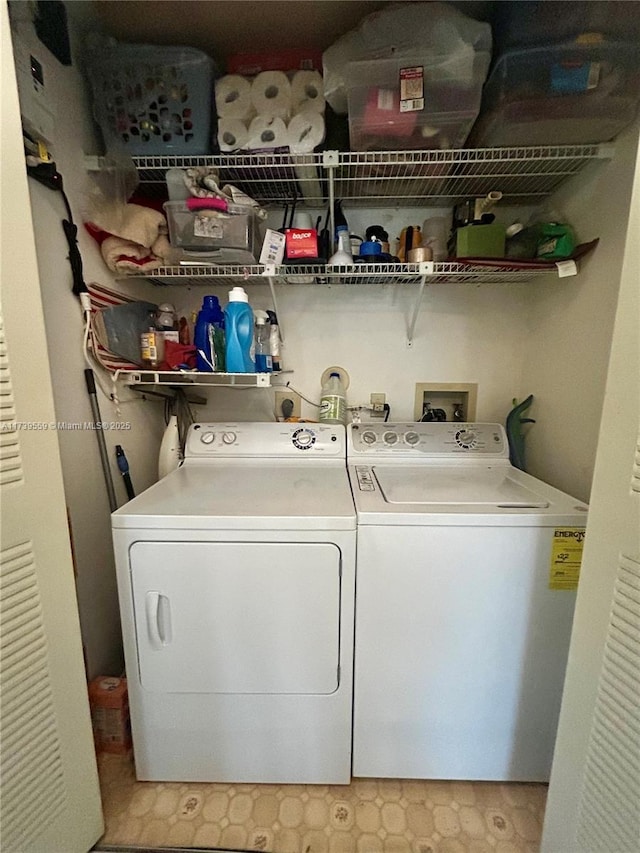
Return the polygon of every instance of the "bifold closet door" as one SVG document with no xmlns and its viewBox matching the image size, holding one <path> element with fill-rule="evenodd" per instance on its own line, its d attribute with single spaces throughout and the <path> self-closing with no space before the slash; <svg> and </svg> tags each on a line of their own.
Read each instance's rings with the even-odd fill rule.
<svg viewBox="0 0 640 853">
<path fill-rule="evenodd" d="M 56 421 L 53 400 L 19 112 L 19 108 L 6 2 L 0 4 L 2 23 L 2 157 L 0 163 L 2 197 L 12 201 L 3 210 L 1 257 L 3 282 L 0 315 L 0 501 L 2 508 L 2 541 L 0 559 L 0 617 L 2 625 L 0 655 L 0 713 L 2 717 L 0 815 L 3 851 L 26 853 L 86 853 L 103 832 L 101 803 L 88 700 L 58 440 L 50 424 Z"/>
</svg>

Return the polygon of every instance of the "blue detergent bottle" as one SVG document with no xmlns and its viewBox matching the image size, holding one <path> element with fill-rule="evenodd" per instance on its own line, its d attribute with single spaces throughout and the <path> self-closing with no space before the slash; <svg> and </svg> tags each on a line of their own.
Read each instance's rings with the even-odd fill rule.
<svg viewBox="0 0 640 853">
<path fill-rule="evenodd" d="M 255 372 L 255 366 L 250 354 L 253 341 L 254 329 L 254 319 L 253 312 L 248 303 L 248 296 L 243 287 L 234 287 L 229 293 L 229 301 L 224 310 L 225 326 L 225 344 L 226 370 L 231 373 L 246 373 Z"/>
<path fill-rule="evenodd" d="M 212 295 L 208 295 L 203 298 L 203 303 L 196 320 L 194 332 L 194 344 L 196 348 L 196 366 L 198 371 L 205 372 L 225 372 L 224 316 L 218 298 Z"/>
</svg>

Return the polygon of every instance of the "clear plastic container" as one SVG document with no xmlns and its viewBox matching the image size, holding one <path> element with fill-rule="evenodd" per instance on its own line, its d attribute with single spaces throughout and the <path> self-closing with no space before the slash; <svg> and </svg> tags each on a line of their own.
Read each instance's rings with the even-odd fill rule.
<svg viewBox="0 0 640 853">
<path fill-rule="evenodd" d="M 469 76 L 460 75 L 456 60 L 438 58 L 429 62 L 418 54 L 407 54 L 393 58 L 351 62 L 348 66 L 348 105 L 351 150 L 438 149 L 454 148 L 462 146 L 479 112 L 482 87 L 490 61 L 490 53 L 481 51 L 474 54 L 473 73 Z"/>
<path fill-rule="evenodd" d="M 504 54 L 497 62 L 485 87 L 482 115 L 473 131 L 470 142 L 478 147 L 533 145 L 589 144 L 609 141 L 635 119 L 640 95 L 640 51 L 637 44 L 608 41 L 590 37 L 578 43 L 515 50 Z"/>
<path fill-rule="evenodd" d="M 169 227 L 170 244 L 186 252 L 201 255 L 208 255 L 207 260 L 222 263 L 256 263 L 261 244 L 259 222 L 253 214 L 231 215 L 220 217 L 217 211 L 189 211 L 183 201 L 170 202 L 164 204 Z"/>
<path fill-rule="evenodd" d="M 586 33 L 597 33 L 621 40 L 637 39 L 640 35 L 640 5 L 626 0 L 557 0 L 553 2 L 541 2 L 537 0 L 517 0 L 517 2 L 495 2 L 492 22 L 495 45 L 499 53 L 518 47 L 534 47 L 571 41 Z"/>
</svg>

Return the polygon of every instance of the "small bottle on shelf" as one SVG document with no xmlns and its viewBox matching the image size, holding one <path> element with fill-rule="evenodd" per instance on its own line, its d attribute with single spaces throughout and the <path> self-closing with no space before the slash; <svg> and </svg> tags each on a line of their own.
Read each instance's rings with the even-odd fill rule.
<svg viewBox="0 0 640 853">
<path fill-rule="evenodd" d="M 335 372 L 331 372 L 328 378 L 322 387 L 320 404 L 319 421 L 323 423 L 340 424 L 346 424 L 346 393 L 339 373 Z"/>
<path fill-rule="evenodd" d="M 268 315 L 266 311 L 259 310 L 255 310 L 255 367 L 257 372 L 265 373 L 273 370 L 270 348 L 270 326 L 268 320 Z"/>
<path fill-rule="evenodd" d="M 353 264 L 353 257 L 350 250 L 350 241 L 349 232 L 345 229 L 338 231 L 338 249 L 329 259 L 327 265 L 330 266 L 348 266 Z"/>
<path fill-rule="evenodd" d="M 196 350 L 196 366 L 198 371 L 205 372 L 225 372 L 224 316 L 217 297 L 209 295 L 204 297 L 202 307 L 197 316 L 194 333 L 194 343 Z"/>
<path fill-rule="evenodd" d="M 276 312 L 268 310 L 267 314 L 269 318 L 270 326 L 270 352 L 272 360 L 272 370 L 276 372 L 281 370 L 280 345 L 280 334 Z"/>
<path fill-rule="evenodd" d="M 162 360 L 160 336 L 156 328 L 156 316 L 155 311 L 150 311 L 148 315 L 147 327 L 146 331 L 142 332 L 140 340 L 141 360 L 144 366 L 150 368 L 157 369 Z"/>
</svg>

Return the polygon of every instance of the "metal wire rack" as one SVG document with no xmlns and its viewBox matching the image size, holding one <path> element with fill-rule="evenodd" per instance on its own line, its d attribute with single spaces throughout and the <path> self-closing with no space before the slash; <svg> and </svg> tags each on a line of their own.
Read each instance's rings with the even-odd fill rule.
<svg viewBox="0 0 640 853">
<path fill-rule="evenodd" d="M 178 285 L 193 286 L 205 284 L 232 287 L 238 284 L 251 285 L 272 283 L 288 285 L 398 285 L 413 284 L 424 279 L 426 283 L 454 283 L 477 284 L 489 282 L 496 283 L 517 283 L 530 281 L 542 276 L 556 273 L 555 267 L 539 270 L 513 270 L 496 267 L 474 266 L 454 262 L 440 263 L 427 262 L 420 264 L 367 264 L 339 267 L 293 265 L 270 268 L 259 265 L 245 266 L 218 266 L 214 265 L 163 267 L 142 276 L 125 276 L 121 281 L 142 277 L 159 285 Z"/>
<path fill-rule="evenodd" d="M 228 373 L 203 373 L 195 371 L 160 371 L 150 370 L 128 371 L 121 370 L 115 375 L 115 379 L 124 379 L 129 385 L 148 384 L 174 386 L 190 386 L 194 385 L 220 387 L 271 387 L 271 377 L 279 374 L 265 373 L 244 373 L 240 374 Z"/>
<path fill-rule="evenodd" d="M 164 190 L 165 174 L 170 167 L 186 169 L 200 167 L 214 168 L 218 170 L 221 185 L 230 183 L 240 188 L 262 205 L 276 205 L 291 201 L 294 191 L 311 207 L 323 205 L 328 194 L 327 183 L 327 174 L 322 165 L 324 157 L 320 154 L 299 155 L 281 154 L 253 154 L 247 155 L 144 157 L 133 157 L 141 181 L 148 190 L 156 185 Z"/>
<path fill-rule="evenodd" d="M 134 161 L 142 183 L 148 188 L 163 185 L 167 168 L 217 167 L 222 183 L 233 183 L 264 205 L 280 205 L 291 199 L 295 191 L 309 207 L 322 206 L 330 195 L 356 205 L 446 206 L 458 199 L 483 195 L 492 190 L 500 190 L 506 203 L 532 203 L 552 193 L 564 180 L 576 174 L 589 163 L 612 158 L 613 147 L 605 145 L 574 145 L 473 149 L 379 152 L 327 152 L 306 155 L 276 154 L 246 154 L 191 157 L 135 157 Z"/>
<path fill-rule="evenodd" d="M 612 157 L 611 150 L 603 146 L 577 146 L 529 147 L 409 152 L 376 152 L 341 154 L 335 177 L 335 196 L 351 202 L 370 205 L 378 203 L 416 204 L 451 205 L 458 199 L 481 196 L 493 190 L 500 190 L 506 203 L 531 203 L 552 193 L 564 180 L 576 174 L 589 162 Z"/>
</svg>

